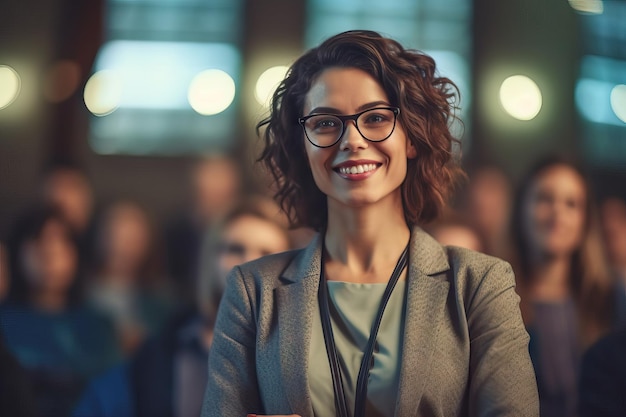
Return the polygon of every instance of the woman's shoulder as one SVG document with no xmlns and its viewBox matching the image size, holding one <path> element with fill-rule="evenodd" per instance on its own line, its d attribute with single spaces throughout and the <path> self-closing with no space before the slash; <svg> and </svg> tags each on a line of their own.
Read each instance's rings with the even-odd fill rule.
<svg viewBox="0 0 626 417">
<path fill-rule="evenodd" d="M 422 246 L 416 253 L 423 256 L 428 255 L 432 260 L 417 260 L 418 267 L 435 263 L 437 267 L 430 266 L 430 270 L 444 272 L 451 281 L 452 285 L 462 292 L 466 289 L 477 289 L 486 280 L 497 287 L 510 285 L 514 282 L 512 269 L 509 263 L 499 258 L 467 248 L 441 244 L 428 234 L 418 229 L 414 231 L 415 245 Z"/>
<path fill-rule="evenodd" d="M 477 272 L 487 272 L 495 267 L 498 268 L 510 269 L 511 267 L 509 263 L 503 259 L 467 248 L 452 246 L 444 246 L 448 256 L 451 265 L 459 265 Z"/>
</svg>

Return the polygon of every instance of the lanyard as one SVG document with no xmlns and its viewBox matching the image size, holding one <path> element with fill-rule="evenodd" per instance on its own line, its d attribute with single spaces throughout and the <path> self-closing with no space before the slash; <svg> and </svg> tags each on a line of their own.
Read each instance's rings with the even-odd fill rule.
<svg viewBox="0 0 626 417">
<path fill-rule="evenodd" d="M 402 272 L 406 268 L 408 261 L 408 244 L 399 258 L 385 290 L 376 316 L 371 328 L 370 335 L 361 363 L 357 379 L 354 413 L 354 417 L 364 417 L 367 391 L 370 368 L 373 363 L 373 354 L 377 335 L 385 308 Z M 324 272 L 324 260 L 322 255 L 320 282 L 318 292 L 318 299 L 324 337 L 332 377 L 336 412 L 338 417 L 349 417 L 347 402 L 345 395 L 341 370 L 334 339 L 330 316 L 328 288 Z"/>
</svg>

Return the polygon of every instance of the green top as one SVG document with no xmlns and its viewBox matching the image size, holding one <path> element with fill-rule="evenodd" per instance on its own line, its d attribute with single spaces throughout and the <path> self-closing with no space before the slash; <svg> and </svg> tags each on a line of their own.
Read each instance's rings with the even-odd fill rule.
<svg viewBox="0 0 626 417">
<path fill-rule="evenodd" d="M 328 281 L 328 289 L 331 301 L 329 305 L 334 336 L 343 378 L 343 384 L 350 414 L 354 412 L 356 382 L 361 362 L 370 334 L 371 327 L 375 318 L 387 284 L 366 284 Z M 400 280 L 394 289 L 383 315 L 373 356 L 374 364 L 370 371 L 366 412 L 367 417 L 394 416 L 395 405 L 399 381 L 401 346 L 405 317 L 405 296 L 406 280 Z M 309 382 L 313 409 L 316 416 L 336 416 L 332 380 L 318 308 L 314 315 L 309 362 Z"/>
</svg>

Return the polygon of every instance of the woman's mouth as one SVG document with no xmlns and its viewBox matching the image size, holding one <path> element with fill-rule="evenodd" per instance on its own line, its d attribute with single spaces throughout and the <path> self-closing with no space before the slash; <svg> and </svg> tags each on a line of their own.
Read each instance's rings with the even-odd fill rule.
<svg viewBox="0 0 626 417">
<path fill-rule="evenodd" d="M 348 166 L 342 166 L 337 169 L 339 173 L 344 174 L 360 174 L 368 172 L 373 171 L 377 168 L 376 164 L 371 163 L 369 164 L 363 164 Z"/>
<path fill-rule="evenodd" d="M 333 168 L 342 178 L 355 181 L 368 178 L 375 173 L 382 164 L 378 162 L 369 160 L 361 160 L 359 161 L 347 161 L 338 165 Z"/>
</svg>

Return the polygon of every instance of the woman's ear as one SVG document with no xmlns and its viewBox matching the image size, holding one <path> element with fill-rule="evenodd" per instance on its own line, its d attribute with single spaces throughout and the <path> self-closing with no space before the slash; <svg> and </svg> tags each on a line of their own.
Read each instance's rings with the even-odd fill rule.
<svg viewBox="0 0 626 417">
<path fill-rule="evenodd" d="M 407 139 L 407 150 L 406 148 L 407 159 L 413 159 L 417 157 L 417 151 L 412 141 Z"/>
</svg>

